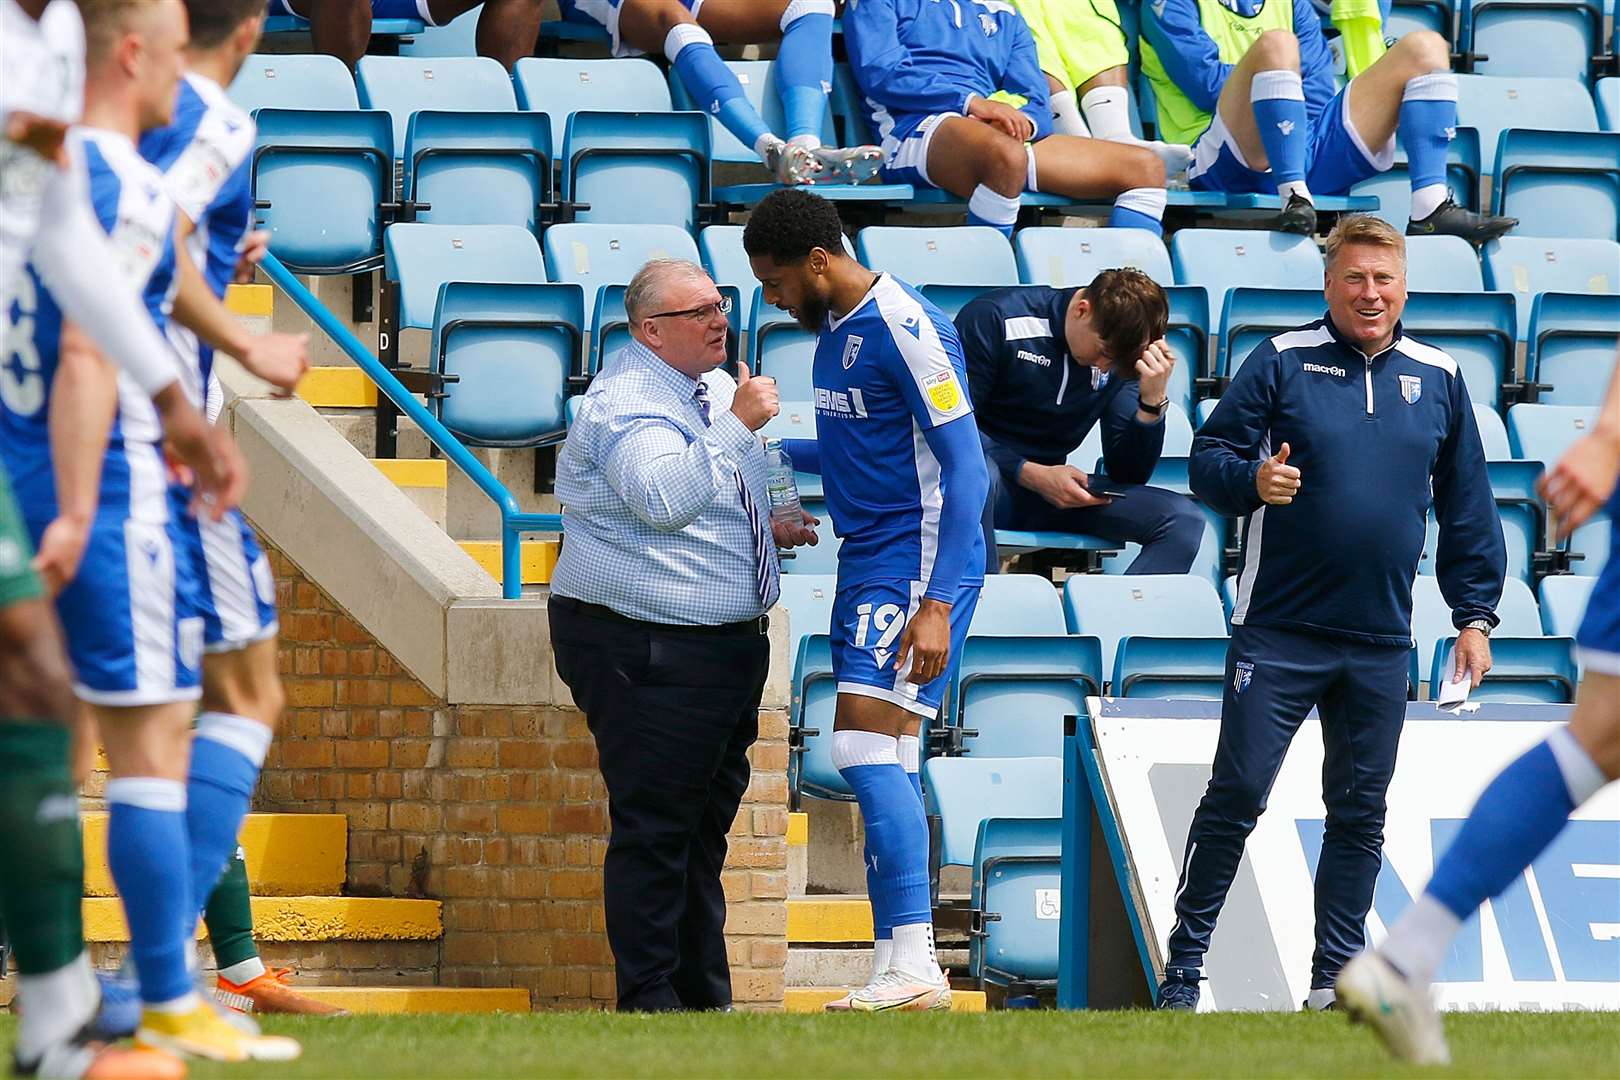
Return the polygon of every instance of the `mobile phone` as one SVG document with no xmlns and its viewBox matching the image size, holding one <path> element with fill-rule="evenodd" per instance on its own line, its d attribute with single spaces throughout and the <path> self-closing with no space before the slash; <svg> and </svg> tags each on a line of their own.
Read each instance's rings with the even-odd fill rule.
<svg viewBox="0 0 1620 1080">
<path fill-rule="evenodd" d="M 1114 499 L 1122 499 L 1128 497 L 1128 493 L 1122 491 L 1107 489 L 1087 488 L 1088 493 L 1096 497 Z"/>
</svg>

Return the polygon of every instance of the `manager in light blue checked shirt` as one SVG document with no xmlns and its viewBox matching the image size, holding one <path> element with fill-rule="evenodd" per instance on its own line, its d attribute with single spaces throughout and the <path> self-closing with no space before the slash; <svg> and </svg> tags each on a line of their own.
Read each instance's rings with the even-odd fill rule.
<svg viewBox="0 0 1620 1080">
<path fill-rule="evenodd" d="M 812 517 L 797 525 L 772 524 L 764 454 L 756 432 L 779 410 L 776 383 L 741 369 L 739 382 L 724 373 L 728 306 L 703 268 L 681 260 L 655 260 L 641 268 L 624 297 L 634 340 L 595 378 L 558 460 L 556 491 L 564 506 L 565 540 L 552 583 L 550 622 L 557 670 L 588 719 L 609 796 L 611 833 L 603 871 L 607 934 L 616 961 L 619 1010 L 644 1011 L 729 1009 L 731 989 L 723 932 L 726 906 L 720 882 L 728 833 L 749 780 L 747 750 L 757 737 L 757 716 L 768 666 L 767 615 L 779 592 L 777 548 L 816 543 Z"/>
</svg>

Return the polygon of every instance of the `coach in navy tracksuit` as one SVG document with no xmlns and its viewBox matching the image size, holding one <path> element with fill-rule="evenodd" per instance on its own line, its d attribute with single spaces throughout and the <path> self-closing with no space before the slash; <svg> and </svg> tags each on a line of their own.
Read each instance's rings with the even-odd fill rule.
<svg viewBox="0 0 1620 1080">
<path fill-rule="evenodd" d="M 990 486 L 984 516 L 987 572 L 998 572 L 995 528 L 1084 533 L 1142 546 L 1130 574 L 1183 573 L 1189 569 L 1203 539 L 1204 517 L 1186 496 L 1146 486 L 1163 448 L 1168 381 L 1175 361 L 1163 338 L 1167 323 L 1167 301 L 1162 288 L 1139 270 L 1104 270 L 1086 287 L 1060 289 L 1041 286 L 1003 288 L 987 292 L 965 306 L 955 320 L 968 367 L 969 387 L 989 468 Z M 1106 476 L 1091 477 L 1067 463 L 1067 458 L 1100 422 Z M 1087 487 L 1105 487 L 1126 495 L 1116 501 L 1092 495 Z"/>
<path fill-rule="evenodd" d="M 1252 351 L 1194 442 L 1190 471 L 1193 490 L 1217 511 L 1246 519 L 1219 740 L 1210 782 L 1190 828 L 1159 1005 L 1194 1008 L 1200 969 L 1221 906 L 1294 732 L 1314 705 L 1323 723 L 1326 825 L 1315 886 L 1316 945 L 1309 1005 L 1325 1008 L 1342 965 L 1361 949 L 1381 856 L 1386 789 L 1392 775 L 1407 696 L 1412 594 L 1431 498 L 1440 530 L 1435 570 L 1459 633 L 1457 673 L 1468 669 L 1475 685 L 1490 665 L 1488 639 L 1505 578 L 1505 547 L 1470 401 L 1458 364 L 1443 351 L 1403 336 L 1399 317 L 1406 299 L 1404 239 L 1382 221 L 1359 215 L 1344 219 L 1328 238 L 1327 319 L 1271 338 Z"/>
</svg>

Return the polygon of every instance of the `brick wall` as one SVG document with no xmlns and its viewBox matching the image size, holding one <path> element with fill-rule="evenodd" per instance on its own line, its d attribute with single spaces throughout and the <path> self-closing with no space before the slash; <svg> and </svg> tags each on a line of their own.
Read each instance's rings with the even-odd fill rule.
<svg viewBox="0 0 1620 1080">
<path fill-rule="evenodd" d="M 570 705 L 451 706 L 434 696 L 284 555 L 266 543 L 277 586 L 287 713 L 264 770 L 254 809 L 343 813 L 350 823 L 347 892 L 358 895 L 423 896 L 443 901 L 445 932 L 438 955 L 439 981 L 448 986 L 521 986 L 531 989 L 536 1008 L 602 1007 L 613 1003 L 614 981 L 600 897 L 607 828 L 606 796 L 583 715 Z M 761 714 L 760 739 L 752 751 L 753 778 L 734 828 L 724 881 L 734 993 L 740 1007 L 781 1008 L 786 958 L 786 713 L 776 709 Z"/>
</svg>

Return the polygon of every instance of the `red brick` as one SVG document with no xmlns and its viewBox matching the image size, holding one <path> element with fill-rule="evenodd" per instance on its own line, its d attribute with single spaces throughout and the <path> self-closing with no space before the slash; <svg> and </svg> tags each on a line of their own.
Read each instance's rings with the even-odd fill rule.
<svg viewBox="0 0 1620 1080">
<path fill-rule="evenodd" d="M 449 740 L 447 748 L 446 764 L 452 768 L 492 768 L 497 764 L 498 744 L 492 739 L 458 738 Z"/>
<path fill-rule="evenodd" d="M 385 766 L 389 763 L 389 744 L 382 740 L 359 740 L 349 739 L 336 743 L 337 763 L 339 767 L 376 769 Z"/>
</svg>

